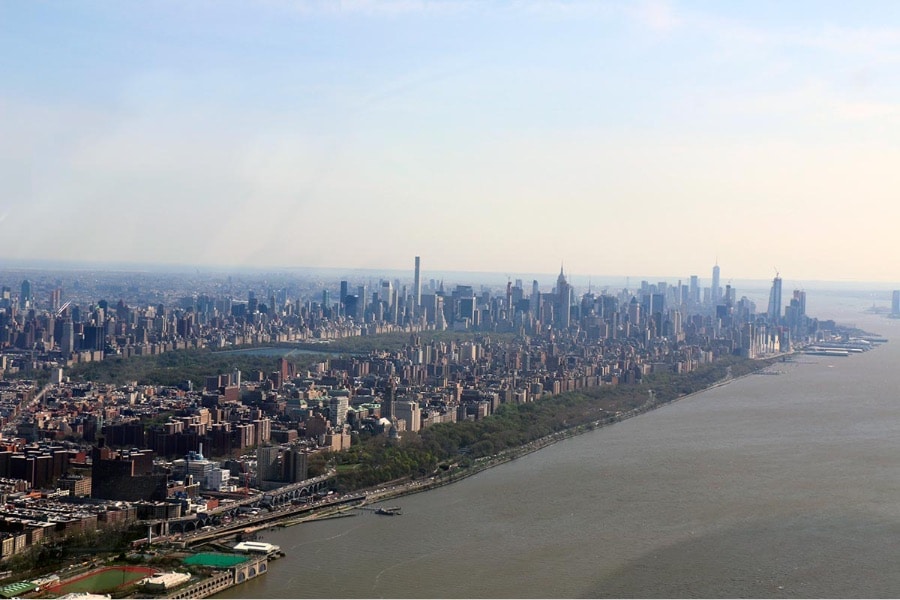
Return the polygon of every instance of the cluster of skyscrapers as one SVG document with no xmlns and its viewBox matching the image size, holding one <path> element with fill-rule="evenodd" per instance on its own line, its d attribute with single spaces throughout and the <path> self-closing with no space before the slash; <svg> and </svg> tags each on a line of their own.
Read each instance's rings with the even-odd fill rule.
<svg viewBox="0 0 900 600">
<path fill-rule="evenodd" d="M 690 276 L 688 283 L 644 282 L 636 289 L 586 291 L 577 296 L 562 267 L 552 290 L 542 289 L 537 279 L 528 286 L 519 278 L 499 289 L 460 284 L 445 288 L 443 280 L 424 280 L 417 255 L 411 286 L 399 278 L 368 281 L 353 287 L 348 279 L 341 280 L 337 289 L 327 286 L 315 297 L 291 299 L 286 290 L 265 290 L 261 296 L 251 288 L 244 302 L 229 294 L 213 295 L 202 293 L 179 297 L 171 304 L 132 305 L 123 299 L 113 302 L 103 299 L 86 307 L 64 298 L 59 286 L 49 289 L 49 303 L 37 302 L 31 280 L 22 280 L 18 297 L 7 287 L 0 289 L 0 370 L 23 370 L 102 359 L 111 355 L 126 357 L 192 347 L 223 347 L 334 338 L 397 331 L 445 330 L 514 332 L 531 335 L 574 329 L 593 339 L 629 336 L 635 328 L 652 327 L 651 335 L 677 338 L 694 316 L 710 316 L 726 329 L 738 323 L 782 329 L 797 338 L 809 332 L 804 291 L 796 291 L 786 305 L 782 297 L 782 279 L 777 275 L 772 284 L 766 313 L 758 314 L 752 301 L 738 296 L 730 283 L 722 287 L 719 264 L 713 267 L 710 287 L 701 287 L 699 276 Z"/>
<path fill-rule="evenodd" d="M 17 296 L 8 288 L 0 289 L 0 367 L 6 375 L 21 375 L 53 368 L 57 383 L 38 401 L 38 388 L 0 382 L 0 427 L 14 434 L 0 460 L 0 493 L 22 493 L 32 487 L 60 486 L 72 497 L 89 496 L 150 503 L 137 508 L 152 512 L 201 503 L 206 488 L 233 493 L 252 484 L 268 490 L 305 479 L 318 453 L 348 449 L 353 435 L 364 433 L 398 438 L 415 435 L 432 425 L 487 418 L 502 405 L 535 402 L 547 396 L 594 387 L 636 384 L 655 372 L 688 373 L 727 354 L 753 358 L 778 353 L 828 335 L 827 326 L 806 315 L 806 293 L 797 289 L 785 304 L 779 275 L 773 281 L 764 313 L 729 283 L 722 285 L 719 264 L 713 267 L 711 285 L 703 287 L 697 275 L 676 283 L 643 281 L 634 287 L 575 290 L 562 267 L 550 289 L 518 279 L 483 287 L 423 278 L 420 257 L 415 257 L 413 278 L 378 279 L 352 286 L 349 278 L 310 285 L 305 296 L 267 285 L 233 292 L 231 279 L 209 283 L 206 289 L 150 290 L 153 300 L 133 295 L 139 284 L 103 288 L 112 300 L 85 301 L 65 298 L 60 285 L 24 278 Z M 407 344 L 362 355 L 327 358 L 299 370 L 282 357 L 273 371 L 210 373 L 201 389 L 188 385 L 99 385 L 64 381 L 64 369 L 76 362 L 153 354 L 185 348 L 221 349 L 369 335 L 390 331 L 408 333 Z M 206 458 L 244 453 L 256 446 L 255 458 L 216 463 Z M 467 334 L 426 339 L 428 330 L 448 330 Z M 894 310 L 900 315 L 900 293 L 895 293 Z"/>
</svg>

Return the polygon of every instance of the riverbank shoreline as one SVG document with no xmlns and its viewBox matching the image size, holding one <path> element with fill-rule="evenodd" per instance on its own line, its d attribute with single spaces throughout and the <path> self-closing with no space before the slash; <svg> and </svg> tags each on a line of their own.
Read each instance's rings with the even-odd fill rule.
<svg viewBox="0 0 900 600">
<path fill-rule="evenodd" d="M 492 468 L 541 450 L 556 443 L 603 428 L 697 395 L 758 373 L 777 363 L 799 354 L 799 352 L 790 352 L 767 357 L 759 367 L 747 373 L 735 377 L 730 374 L 730 368 L 726 376 L 702 389 L 667 400 L 646 402 L 642 405 L 620 414 L 572 427 L 549 435 L 519 447 L 502 451 L 495 455 L 476 460 L 476 464 L 436 478 L 432 477 L 425 480 L 398 480 L 369 489 L 357 490 L 367 496 L 361 505 L 376 503 L 431 490 L 458 482 Z M 304 522 L 315 520 L 314 516 Z"/>
<path fill-rule="evenodd" d="M 346 516 L 348 512 L 357 508 L 443 487 L 473 476 L 492 468 L 541 450 L 564 440 L 606 427 L 730 383 L 759 372 L 795 353 L 766 357 L 755 369 L 736 377 L 731 375 L 730 366 L 724 377 L 701 389 L 671 398 L 646 400 L 639 406 L 558 431 L 520 446 L 504 450 L 490 456 L 475 459 L 474 463 L 468 466 L 452 465 L 449 470 L 413 480 L 404 478 L 353 491 L 352 494 L 362 497 L 361 501 L 353 506 L 341 505 L 331 505 L 311 509 L 300 509 L 308 513 L 302 516 L 292 513 L 270 519 L 253 530 L 258 532 L 275 527 L 285 527 Z M 223 532 L 222 538 L 229 537 Z"/>
</svg>

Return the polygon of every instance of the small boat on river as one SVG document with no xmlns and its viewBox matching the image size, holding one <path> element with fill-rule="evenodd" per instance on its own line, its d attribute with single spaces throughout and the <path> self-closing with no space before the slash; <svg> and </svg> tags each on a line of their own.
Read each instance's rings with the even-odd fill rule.
<svg viewBox="0 0 900 600">
<path fill-rule="evenodd" d="M 375 513 L 380 515 L 395 516 L 401 514 L 401 507 L 388 507 L 386 508 L 379 508 L 375 510 Z"/>
</svg>

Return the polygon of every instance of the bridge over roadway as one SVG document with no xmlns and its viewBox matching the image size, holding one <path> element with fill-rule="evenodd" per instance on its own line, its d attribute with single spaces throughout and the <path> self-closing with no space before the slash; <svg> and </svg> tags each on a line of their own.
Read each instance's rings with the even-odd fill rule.
<svg viewBox="0 0 900 600">
<path fill-rule="evenodd" d="M 252 495 L 199 513 L 173 519 L 154 519 L 141 521 L 142 525 L 150 527 L 154 535 L 167 535 L 171 533 L 189 533 L 206 526 L 220 525 L 225 517 L 236 518 L 241 512 L 241 508 L 254 507 L 276 508 L 293 502 L 294 500 L 308 498 L 327 489 L 327 482 L 337 471 L 331 470 L 327 473 L 317 477 L 290 484 L 268 491 Z M 246 527 L 250 521 L 257 522 L 255 517 L 236 524 L 234 528 Z"/>
<path fill-rule="evenodd" d="M 322 500 L 311 504 L 285 506 L 259 515 L 222 525 L 209 530 L 199 530 L 185 533 L 181 539 L 186 546 L 192 546 L 230 536 L 245 530 L 254 530 L 284 519 L 332 507 L 343 505 L 353 505 L 365 501 L 365 495 L 353 495 L 351 496 L 340 496 L 333 499 Z"/>
</svg>

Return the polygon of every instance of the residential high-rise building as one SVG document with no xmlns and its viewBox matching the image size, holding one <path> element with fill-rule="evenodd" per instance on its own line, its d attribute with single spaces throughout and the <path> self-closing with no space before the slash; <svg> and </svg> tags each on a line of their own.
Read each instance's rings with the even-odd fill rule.
<svg viewBox="0 0 900 600">
<path fill-rule="evenodd" d="M 347 281 L 343 280 L 340 283 L 340 304 L 342 309 L 345 307 L 346 299 L 349 294 L 349 285 Z"/>
<path fill-rule="evenodd" d="M 367 297 L 368 290 L 367 289 L 367 285 L 358 286 L 357 314 L 355 315 L 358 321 L 365 321 L 365 315 L 369 300 Z"/>
<path fill-rule="evenodd" d="M 391 307 L 391 319 L 394 324 L 399 323 L 399 316 L 401 308 L 400 301 L 400 289 L 399 285 L 395 286 L 392 292 Z"/>
<path fill-rule="evenodd" d="M 420 265 L 420 257 L 416 255 L 415 260 L 414 285 L 413 296 L 414 294 L 414 309 L 413 314 L 418 316 L 421 303 L 421 288 Z"/>
<path fill-rule="evenodd" d="M 393 413 L 393 404 L 396 397 L 396 384 L 393 378 L 391 378 L 385 391 L 384 397 L 381 402 L 380 417 L 391 420 Z"/>
<path fill-rule="evenodd" d="M 271 437 L 271 421 L 267 416 L 259 419 L 254 420 L 253 423 L 255 425 L 256 443 L 257 445 L 261 445 L 270 441 Z"/>
<path fill-rule="evenodd" d="M 63 324 L 63 329 L 61 339 L 59 345 L 62 353 L 67 358 L 71 355 L 74 350 L 74 326 L 71 319 L 67 318 Z"/>
<path fill-rule="evenodd" d="M 277 446 L 266 446 L 257 448 L 256 454 L 257 456 L 257 478 L 258 482 L 267 481 L 278 481 L 281 477 L 281 469 L 278 461 L 281 451 Z"/>
<path fill-rule="evenodd" d="M 799 306 L 799 312 L 800 316 L 806 316 L 806 292 L 801 290 L 794 290 L 794 297 L 797 301 Z M 900 298 L 898 298 L 898 302 L 900 302 Z"/>
<path fill-rule="evenodd" d="M 154 467 L 152 450 L 144 450 L 125 452 L 114 452 L 105 446 L 105 440 L 101 438 L 97 446 L 92 448 L 91 489 L 92 497 L 113 500 L 137 501 L 142 500 L 163 500 L 166 496 L 168 477 L 168 472 L 157 472 Z"/>
<path fill-rule="evenodd" d="M 793 296 L 784 308 L 784 312 L 783 323 L 793 332 L 798 332 L 802 329 L 805 330 L 805 326 L 807 319 L 805 313 L 806 295 L 804 291 L 794 289 Z"/>
<path fill-rule="evenodd" d="M 306 479 L 308 471 L 308 455 L 306 451 L 300 448 L 294 447 L 283 453 L 283 464 L 284 480 L 288 482 L 298 482 Z"/>
</svg>

